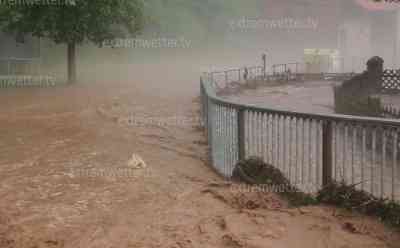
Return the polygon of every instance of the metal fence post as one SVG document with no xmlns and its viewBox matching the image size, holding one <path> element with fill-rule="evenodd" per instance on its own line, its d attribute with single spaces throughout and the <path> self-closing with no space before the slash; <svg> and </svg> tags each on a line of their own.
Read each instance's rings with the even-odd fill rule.
<svg viewBox="0 0 400 248">
<path fill-rule="evenodd" d="M 209 159 L 212 165 L 214 163 L 213 148 L 214 144 L 212 143 L 214 142 L 213 137 L 213 127 L 214 129 L 213 122 L 213 106 L 212 106 L 210 98 L 207 95 L 207 133 L 209 148 Z"/>
<path fill-rule="evenodd" d="M 332 181 L 332 140 L 333 136 L 332 123 L 331 121 L 324 121 L 323 125 L 322 136 L 322 168 L 322 176 L 323 182 L 322 180 L 323 187 L 329 185 Z"/>
<path fill-rule="evenodd" d="M 237 112 L 237 124 L 238 136 L 237 134 L 238 140 L 238 157 L 239 161 L 245 159 L 245 113 L 244 109 L 238 109 Z"/>
</svg>

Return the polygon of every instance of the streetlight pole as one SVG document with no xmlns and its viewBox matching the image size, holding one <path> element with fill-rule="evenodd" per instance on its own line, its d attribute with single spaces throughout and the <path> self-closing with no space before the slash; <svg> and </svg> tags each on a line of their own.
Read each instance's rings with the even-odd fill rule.
<svg viewBox="0 0 400 248">
<path fill-rule="evenodd" d="M 264 53 L 262 54 L 263 68 L 263 77 L 265 81 L 266 75 L 266 53 Z"/>
</svg>

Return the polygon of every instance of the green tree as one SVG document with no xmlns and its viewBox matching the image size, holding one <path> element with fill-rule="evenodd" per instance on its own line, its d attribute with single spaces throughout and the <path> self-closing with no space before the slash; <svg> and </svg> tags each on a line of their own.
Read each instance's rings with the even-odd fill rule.
<svg viewBox="0 0 400 248">
<path fill-rule="evenodd" d="M 135 36 L 142 30 L 144 21 L 144 14 L 143 12 L 144 4 L 142 0 L 61 0 L 53 1 L 31 0 L 24 0 L 26 1 L 3 3 L 0 7 L 0 28 L 4 31 L 12 34 L 19 38 L 28 35 L 41 38 L 47 38 L 53 41 L 57 44 L 67 44 L 68 72 L 68 82 L 72 83 L 76 82 L 76 46 L 85 42 L 92 42 L 100 47 L 105 40 L 113 39 L 117 37 L 123 37 L 127 35 Z"/>
</svg>

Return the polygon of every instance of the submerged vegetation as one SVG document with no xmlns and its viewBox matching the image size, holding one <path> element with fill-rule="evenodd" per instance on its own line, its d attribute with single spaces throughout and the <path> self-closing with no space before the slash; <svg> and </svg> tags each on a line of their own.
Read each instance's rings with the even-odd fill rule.
<svg viewBox="0 0 400 248">
<path fill-rule="evenodd" d="M 243 182 L 252 185 L 268 185 L 270 189 L 276 189 L 275 193 L 278 193 L 284 197 L 288 201 L 291 206 L 297 206 L 308 205 L 317 203 L 314 197 L 304 193 L 299 190 L 295 185 L 291 185 L 289 180 L 285 177 L 281 171 L 273 166 L 265 163 L 261 158 L 253 157 L 246 160 L 239 162 L 236 166 L 232 178 L 233 180 Z"/>
<path fill-rule="evenodd" d="M 232 179 L 236 181 L 243 182 L 252 185 L 270 185 L 269 189 L 278 189 L 274 186 L 280 185 L 285 187 L 280 187 L 281 190 L 275 191 L 285 198 L 291 206 L 295 207 L 316 204 L 327 204 L 368 215 L 377 217 L 383 222 L 389 225 L 400 229 L 400 205 L 396 202 L 378 198 L 364 191 L 358 190 L 355 185 L 347 185 L 343 183 L 334 182 L 323 187 L 320 191 L 313 195 L 302 192 L 295 186 L 290 184 L 290 182 L 283 174 L 280 170 L 271 165 L 266 164 L 261 158 L 254 157 L 241 161 L 237 164 L 233 173 Z"/>
<path fill-rule="evenodd" d="M 371 216 L 378 217 L 383 222 L 392 226 L 400 229 L 400 205 L 396 202 L 384 199 L 380 199 L 364 191 L 358 190 L 355 185 L 346 185 L 343 183 L 333 183 L 324 187 L 318 194 L 317 198 L 318 202 L 337 206 L 348 210 L 355 211 Z"/>
</svg>

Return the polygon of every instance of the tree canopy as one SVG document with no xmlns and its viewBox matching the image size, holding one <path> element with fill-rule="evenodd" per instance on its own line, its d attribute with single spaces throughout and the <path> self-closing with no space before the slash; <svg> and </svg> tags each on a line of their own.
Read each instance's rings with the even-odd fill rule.
<svg viewBox="0 0 400 248">
<path fill-rule="evenodd" d="M 47 38 L 57 43 L 74 43 L 79 44 L 86 41 L 89 41 L 99 45 L 106 39 L 111 39 L 127 33 L 136 34 L 142 29 L 144 21 L 143 14 L 143 9 L 144 3 L 140 0 L 60 0 L 55 4 L 34 4 L 35 0 L 24 4 L 3 4 L 0 8 L 0 24 L 4 31 L 19 35 L 29 35 Z"/>
<path fill-rule="evenodd" d="M 13 34 L 17 37 L 23 37 L 28 35 L 50 39 L 58 44 L 67 44 L 68 48 L 68 80 L 71 84 L 76 81 L 76 68 L 75 55 L 76 45 L 86 42 L 92 42 L 100 46 L 106 40 L 122 36 L 127 34 L 136 35 L 142 30 L 144 21 L 144 12 L 143 14 L 144 3 L 140 0 L 58 0 L 54 1 L 32 0 L 27 1 L 7 3 L 0 5 L 0 26 L 2 30 Z"/>
</svg>

